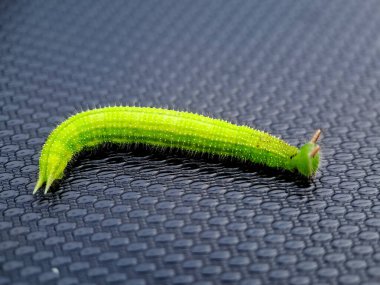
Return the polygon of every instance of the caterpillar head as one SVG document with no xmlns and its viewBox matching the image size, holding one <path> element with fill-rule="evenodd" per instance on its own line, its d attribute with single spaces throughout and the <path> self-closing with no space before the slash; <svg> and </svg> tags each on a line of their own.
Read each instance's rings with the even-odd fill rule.
<svg viewBox="0 0 380 285">
<path fill-rule="evenodd" d="M 321 130 L 317 130 L 316 132 L 310 141 L 302 146 L 299 151 L 297 155 L 292 159 L 294 163 L 295 167 L 298 171 L 298 172 L 307 177 L 310 177 L 315 175 L 319 165 L 320 155 L 319 150 L 320 152 L 320 146 L 316 144 L 321 134 Z"/>
</svg>

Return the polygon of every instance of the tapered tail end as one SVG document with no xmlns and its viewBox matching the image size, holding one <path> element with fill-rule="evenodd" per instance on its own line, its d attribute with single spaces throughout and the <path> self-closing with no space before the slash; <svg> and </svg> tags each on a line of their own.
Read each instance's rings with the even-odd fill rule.
<svg viewBox="0 0 380 285">
<path fill-rule="evenodd" d="M 49 178 L 46 183 L 45 187 L 44 194 L 47 194 L 48 193 L 51 186 L 54 181 L 54 179 L 50 178 Z"/>
<path fill-rule="evenodd" d="M 44 179 L 39 178 L 39 180 L 37 182 L 33 191 L 33 194 L 35 194 L 37 193 L 39 189 L 41 189 L 43 185 L 45 184 L 45 185 L 44 194 L 47 194 L 49 191 L 55 179 L 51 178 L 49 178 L 46 182 L 46 184 Z"/>
<path fill-rule="evenodd" d="M 33 195 L 37 193 L 40 188 L 41 188 L 44 183 L 45 182 L 43 178 L 40 177 L 42 176 L 40 176 L 35 186 L 33 191 Z"/>
</svg>

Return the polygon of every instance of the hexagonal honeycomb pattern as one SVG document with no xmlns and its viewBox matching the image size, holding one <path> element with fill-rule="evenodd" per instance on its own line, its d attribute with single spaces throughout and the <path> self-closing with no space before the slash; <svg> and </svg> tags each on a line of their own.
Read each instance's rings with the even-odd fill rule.
<svg viewBox="0 0 380 285">
<path fill-rule="evenodd" d="M 378 284 L 380 277 L 380 204 L 379 200 L 380 94 L 380 3 L 376 1 L 132 1 L 17 1 L 0 1 L 0 284 L 185 284 L 200 285 L 223 284 Z M 80 155 L 54 193 L 46 196 L 31 194 L 37 178 L 39 152 L 50 131 L 60 122 L 81 109 L 114 104 L 156 106 L 192 111 L 256 127 L 281 137 L 296 145 L 304 143 L 318 127 L 323 129 L 322 147 L 323 163 L 316 179 L 309 183 L 299 181 L 290 174 L 225 160 L 191 155 L 182 152 L 154 151 L 146 147 L 117 148 L 107 147 Z"/>
</svg>

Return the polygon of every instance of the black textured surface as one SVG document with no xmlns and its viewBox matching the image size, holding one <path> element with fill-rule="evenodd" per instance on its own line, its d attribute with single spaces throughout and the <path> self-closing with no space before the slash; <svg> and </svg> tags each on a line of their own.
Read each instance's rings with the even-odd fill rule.
<svg viewBox="0 0 380 285">
<path fill-rule="evenodd" d="M 379 157 L 380 135 L 379 119 L 380 99 L 380 1 L 101 1 L 0 1 L 0 284 L 29 284 L 33 283 L 72 284 L 108 283 L 135 284 L 298 284 L 377 284 L 380 279 L 380 246 Z M 103 153 L 83 155 L 64 179 L 55 193 L 45 197 L 31 194 L 36 179 L 39 152 L 49 132 L 63 119 L 81 109 L 116 104 L 168 107 L 207 114 L 263 129 L 280 136 L 294 144 L 303 143 L 317 127 L 323 129 L 323 164 L 314 183 L 305 186 L 288 175 L 238 164 L 173 153 L 153 153 L 146 149 L 132 150 L 104 149 Z"/>
</svg>

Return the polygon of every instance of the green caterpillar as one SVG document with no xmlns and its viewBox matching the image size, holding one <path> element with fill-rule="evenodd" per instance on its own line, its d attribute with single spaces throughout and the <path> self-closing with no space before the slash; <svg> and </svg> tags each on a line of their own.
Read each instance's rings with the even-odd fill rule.
<svg viewBox="0 0 380 285">
<path fill-rule="evenodd" d="M 296 171 L 307 177 L 314 176 L 318 168 L 320 155 L 319 154 L 320 147 L 316 144 L 321 132 L 317 131 L 311 140 L 299 149 L 286 143 L 282 140 L 266 133 L 246 126 L 239 126 L 222 120 L 210 118 L 202 115 L 192 113 L 158 108 L 140 107 L 106 107 L 85 111 L 77 114 L 64 121 L 51 133 L 43 147 L 39 163 L 39 177 L 34 189 L 35 194 L 45 183 L 45 194 L 48 192 L 53 182 L 62 178 L 66 167 L 75 155 L 85 148 L 93 147 L 104 143 L 129 144 L 136 143 L 155 146 L 180 149 L 195 152 L 213 154 L 223 157 L 233 157 L 244 161 L 248 161 L 290 171 Z"/>
</svg>

